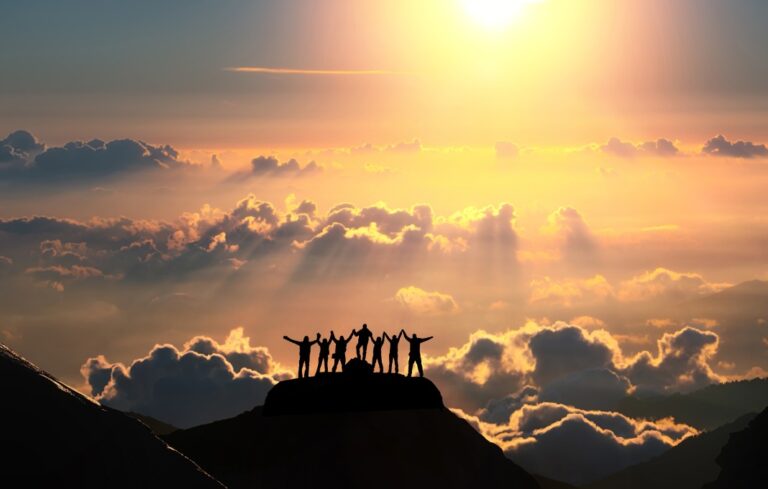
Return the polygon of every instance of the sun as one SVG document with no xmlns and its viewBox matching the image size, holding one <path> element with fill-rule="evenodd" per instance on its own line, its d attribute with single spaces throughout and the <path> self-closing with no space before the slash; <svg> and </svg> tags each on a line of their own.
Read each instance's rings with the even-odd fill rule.
<svg viewBox="0 0 768 489">
<path fill-rule="evenodd" d="M 528 5 L 538 2 L 540 0 L 460 0 L 461 4 L 468 15 L 472 20 L 484 28 L 495 31 L 503 30 L 513 22 Z"/>
</svg>

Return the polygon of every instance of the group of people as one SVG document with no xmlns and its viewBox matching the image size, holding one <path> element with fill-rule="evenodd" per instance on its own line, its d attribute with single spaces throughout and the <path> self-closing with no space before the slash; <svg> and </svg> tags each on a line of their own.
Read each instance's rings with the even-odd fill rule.
<svg viewBox="0 0 768 489">
<path fill-rule="evenodd" d="M 423 377 L 423 372 L 420 345 L 434 337 L 419 338 L 415 333 L 409 337 L 402 328 L 398 334 L 389 335 L 385 332 L 376 338 L 365 323 L 359 331 L 354 329 L 346 338 L 342 336 L 336 337 L 332 330 L 329 338 L 322 338 L 318 332 L 315 340 L 310 341 L 308 336 L 304 336 L 301 342 L 284 335 L 284 339 L 299 346 L 299 363 L 298 378 L 309 377 L 310 354 L 312 346 L 317 344 L 319 348 L 318 362 L 315 375 L 319 374 L 322 367 L 328 374 L 328 359 L 332 341 L 335 347 L 331 372 L 336 372 L 340 364 L 343 370 L 346 363 L 346 353 L 348 344 L 353 337 L 357 336 L 356 353 L 356 358 L 366 361 L 369 342 L 372 342 L 372 356 L 371 363 L 375 372 L 376 364 L 379 368 L 379 372 L 383 373 L 382 350 L 385 339 L 389 344 L 389 358 L 388 373 L 392 373 L 393 363 L 395 373 L 399 373 L 398 352 L 399 342 L 402 336 L 409 344 L 408 377 L 411 377 L 414 364 L 418 367 L 419 376 Z"/>
</svg>

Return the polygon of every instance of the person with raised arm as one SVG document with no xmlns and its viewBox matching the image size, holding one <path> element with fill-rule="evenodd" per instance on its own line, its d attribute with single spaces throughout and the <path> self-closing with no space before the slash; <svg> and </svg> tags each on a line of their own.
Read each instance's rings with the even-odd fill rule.
<svg viewBox="0 0 768 489">
<path fill-rule="evenodd" d="M 332 330 L 330 338 L 335 344 L 335 350 L 333 356 L 334 361 L 332 371 L 335 373 L 340 362 L 343 371 L 343 369 L 346 363 L 346 352 L 347 346 L 352 337 L 357 333 L 354 329 L 346 339 L 342 336 L 336 338 L 334 333 Z"/>
<path fill-rule="evenodd" d="M 395 372 L 396 374 L 399 373 L 398 352 L 399 342 L 401 337 L 403 333 L 402 332 L 389 336 L 385 331 L 382 336 L 388 340 L 390 346 L 389 355 L 388 369 L 388 373 L 392 373 L 392 367 L 394 362 Z"/>
<path fill-rule="evenodd" d="M 414 332 L 410 339 L 403 329 L 401 329 L 401 333 L 405 339 L 409 342 L 410 345 L 408 371 L 408 377 L 412 377 L 412 370 L 414 363 L 416 364 L 419 372 L 419 376 L 423 378 L 423 371 L 420 348 L 421 343 L 431 340 L 434 336 L 430 336 L 425 338 L 418 338 Z"/>
<path fill-rule="evenodd" d="M 313 341 L 309 340 L 308 336 L 304 336 L 303 341 L 298 341 L 285 336 L 283 338 L 288 341 L 299 346 L 299 364 L 298 377 L 300 378 L 309 376 L 309 367 L 311 346 L 319 342 L 321 335 L 317 332 L 317 338 Z"/>
<path fill-rule="evenodd" d="M 318 363 L 316 371 L 316 377 L 320 372 L 322 366 L 324 366 L 325 373 L 328 373 L 328 361 L 330 345 L 330 342 L 328 338 L 323 338 L 318 344 L 320 350 L 318 357 Z"/>
<path fill-rule="evenodd" d="M 384 339 L 380 336 L 372 339 L 373 346 L 372 355 L 372 361 L 371 363 L 372 367 L 372 371 L 375 371 L 376 364 L 378 363 L 380 371 L 380 373 L 383 373 L 382 352 L 382 348 L 384 343 Z"/>
<path fill-rule="evenodd" d="M 373 336 L 372 332 L 368 329 L 367 324 L 363 324 L 361 330 L 353 333 L 358 339 L 356 346 L 356 355 L 358 359 L 366 360 L 368 342 Z M 362 350 L 362 357 L 361 354 L 361 348 Z"/>
</svg>

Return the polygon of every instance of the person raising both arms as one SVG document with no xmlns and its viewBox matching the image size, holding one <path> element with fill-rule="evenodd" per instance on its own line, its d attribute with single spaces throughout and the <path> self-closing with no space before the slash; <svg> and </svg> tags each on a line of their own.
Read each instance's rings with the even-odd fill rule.
<svg viewBox="0 0 768 489">
<path fill-rule="evenodd" d="M 420 347 L 421 343 L 431 340 L 434 336 L 430 336 L 425 338 L 418 338 L 415 333 L 409 338 L 403 329 L 401 329 L 401 333 L 405 339 L 410 345 L 408 369 L 408 377 L 412 377 L 412 370 L 414 363 L 417 365 L 419 376 L 423 378 L 423 371 Z"/>
<path fill-rule="evenodd" d="M 401 332 L 394 335 L 390 336 L 385 332 L 383 333 L 383 337 L 388 340 L 390 346 L 388 368 L 388 373 L 392 373 L 392 367 L 394 362 L 395 373 L 399 373 L 398 352 L 399 342 L 401 337 L 403 333 Z"/>
<path fill-rule="evenodd" d="M 334 333 L 332 330 L 330 338 L 335 344 L 335 350 L 333 356 L 334 361 L 332 371 L 335 373 L 340 362 L 343 371 L 343 369 L 346 363 L 346 351 L 348 343 L 355 334 L 355 330 L 353 329 L 346 339 L 342 336 L 336 338 Z"/>
<path fill-rule="evenodd" d="M 330 342 L 328 338 L 323 338 L 318 344 L 320 350 L 318 357 L 318 363 L 316 371 L 316 376 L 320 373 L 321 367 L 324 366 L 325 373 L 328 373 L 328 361 L 330 345 Z"/>
<path fill-rule="evenodd" d="M 356 355 L 358 359 L 366 360 L 368 342 L 373 336 L 372 332 L 368 329 L 367 324 L 363 324 L 361 330 L 352 333 L 358 337 L 358 341 L 356 345 Z M 362 357 L 361 354 L 361 348 L 362 350 Z"/>
<path fill-rule="evenodd" d="M 378 363 L 380 373 L 383 373 L 382 352 L 382 348 L 385 340 L 381 337 L 376 338 L 372 339 L 373 346 L 372 355 L 372 362 L 371 360 L 372 371 L 375 371 L 376 364 Z"/>
<path fill-rule="evenodd" d="M 308 336 L 304 336 L 303 341 L 298 341 L 285 336 L 283 338 L 288 341 L 299 346 L 299 362 L 298 377 L 300 378 L 309 376 L 309 367 L 311 346 L 319 342 L 321 335 L 317 332 L 317 338 L 313 341 L 309 340 Z"/>
</svg>

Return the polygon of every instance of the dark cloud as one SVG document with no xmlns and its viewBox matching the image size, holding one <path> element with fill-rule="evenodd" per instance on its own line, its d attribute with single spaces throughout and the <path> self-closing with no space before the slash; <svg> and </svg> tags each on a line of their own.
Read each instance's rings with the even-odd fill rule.
<svg viewBox="0 0 768 489">
<path fill-rule="evenodd" d="M 571 373 L 590 369 L 611 367 L 613 363 L 614 350 L 600 338 L 589 335 L 583 328 L 576 326 L 565 326 L 557 329 L 545 329 L 537 333 L 530 338 L 528 345 L 535 361 L 535 366 L 532 375 L 538 386 L 542 386 Z"/>
<path fill-rule="evenodd" d="M 565 258 L 573 264 L 580 265 L 588 265 L 592 263 L 595 257 L 597 250 L 597 241 L 583 217 L 577 210 L 571 207 L 561 207 L 549 216 L 548 220 L 551 228 L 554 232 L 562 238 L 562 251 Z"/>
<path fill-rule="evenodd" d="M 625 397 L 631 391 L 632 385 L 628 379 L 607 368 L 594 368 L 571 373 L 549 383 L 541 390 L 538 400 L 564 404 L 584 409 L 615 409 L 619 401 Z"/>
<path fill-rule="evenodd" d="M 17 131 L 6 138 L 0 146 L 0 160 L 13 160 L 22 163 L 4 167 L 0 166 L 0 180 L 22 180 L 34 183 L 67 182 L 80 182 L 97 180 L 120 174 L 125 174 L 145 170 L 165 170 L 191 167 L 189 163 L 179 160 L 179 153 L 170 146 L 154 146 L 143 142 L 128 139 L 116 140 L 107 143 L 97 139 L 87 142 L 74 141 L 60 147 L 46 148 L 30 134 L 24 131 Z"/>
<path fill-rule="evenodd" d="M 649 141 L 636 145 L 632 143 L 623 141 L 615 137 L 611 137 L 608 142 L 600 147 L 601 151 L 606 154 L 622 158 L 631 158 L 641 156 L 674 157 L 680 152 L 673 142 L 667 139 L 661 138 L 654 141 Z"/>
<path fill-rule="evenodd" d="M 763 144 L 757 144 L 747 141 L 740 141 L 732 142 L 728 140 L 722 135 L 719 135 L 709 140 L 708 140 L 702 150 L 704 153 L 716 156 L 744 158 L 768 157 L 768 147 Z"/>
<path fill-rule="evenodd" d="M 208 337 L 195 337 L 180 350 L 171 345 L 156 345 L 147 356 L 134 361 L 128 366 L 121 363 L 110 363 L 102 356 L 90 358 L 83 364 L 81 371 L 95 398 L 104 404 L 125 411 L 132 411 L 151 416 L 183 428 L 193 426 L 236 415 L 263 403 L 267 393 L 276 382 L 289 377 L 273 360 L 265 348 L 251 346 L 240 329 L 232 332 L 226 342 L 221 344 Z"/>
<path fill-rule="evenodd" d="M 686 327 L 674 333 L 665 333 L 657 343 L 658 350 L 655 357 L 649 352 L 645 351 L 638 354 L 624 372 L 637 387 L 639 392 L 689 391 L 724 380 L 714 373 L 708 363 L 716 353 L 720 342 L 717 333 Z"/>
<path fill-rule="evenodd" d="M 228 180 L 235 181 L 258 177 L 299 177 L 321 172 L 323 168 L 313 161 L 302 167 L 295 158 L 282 163 L 274 156 L 258 156 L 251 161 L 251 168 L 247 171 L 239 172 L 232 175 Z"/>
</svg>

